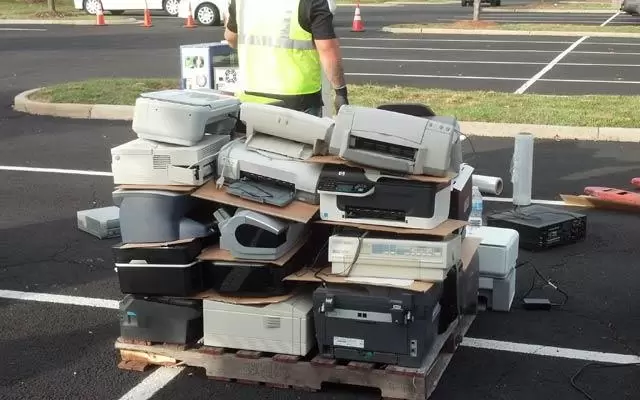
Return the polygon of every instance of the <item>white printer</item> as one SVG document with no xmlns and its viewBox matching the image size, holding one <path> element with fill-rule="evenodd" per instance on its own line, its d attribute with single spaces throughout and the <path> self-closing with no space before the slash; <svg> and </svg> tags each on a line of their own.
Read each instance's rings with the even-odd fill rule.
<svg viewBox="0 0 640 400">
<path fill-rule="evenodd" d="M 458 121 L 453 117 L 436 116 L 424 118 L 386 110 L 348 105 L 341 107 L 336 117 L 329 147 L 329 153 L 359 164 L 370 166 L 378 169 L 420 175 L 444 176 L 450 171 L 458 173 L 461 160 L 460 131 Z"/>
<path fill-rule="evenodd" d="M 246 124 L 247 139 L 246 144 L 249 149 L 262 150 L 297 159 L 306 159 L 315 155 L 326 155 L 334 123 L 333 119 L 319 117 L 302 112 L 272 105 L 255 103 L 242 103 L 240 110 L 240 120 Z"/>
<path fill-rule="evenodd" d="M 355 277 L 368 277 L 392 279 L 402 279 L 421 280 L 439 282 L 445 279 L 450 268 L 461 260 L 461 235 L 453 235 L 440 241 L 409 240 L 385 237 L 382 233 L 377 237 L 368 237 L 376 233 L 369 233 L 369 236 L 362 238 L 355 234 L 345 233 L 329 236 L 328 254 L 329 260 L 332 264 L 332 274 Z"/>
<path fill-rule="evenodd" d="M 196 89 L 180 90 L 176 89 L 145 93 L 141 94 L 136 100 L 133 118 L 132 128 L 139 138 L 186 146 L 191 146 L 201 141 L 205 133 L 216 134 L 231 134 L 239 117 L 240 100 L 234 97 L 212 89 Z"/>
<path fill-rule="evenodd" d="M 486 298 L 488 308 L 497 311 L 509 311 L 515 295 L 516 283 L 516 265 L 518 257 L 519 239 L 519 234 L 516 230 L 504 228 L 481 226 L 468 233 L 467 236 L 480 238 L 482 240 L 478 249 L 480 277 L 479 285 L 480 297 Z"/>
<path fill-rule="evenodd" d="M 316 345 L 313 318 L 313 303 L 311 294 L 305 292 L 296 295 L 284 302 L 262 305 L 239 305 L 204 299 L 203 301 L 204 346 L 210 346 L 303 356 L 307 355 Z"/>
<path fill-rule="evenodd" d="M 220 150 L 230 139 L 230 135 L 205 135 L 198 144 L 191 146 L 183 146 L 161 143 L 143 139 L 136 139 L 111 149 L 114 184 L 149 185 L 202 185 L 214 176 L 216 171 L 217 155 Z"/>
</svg>

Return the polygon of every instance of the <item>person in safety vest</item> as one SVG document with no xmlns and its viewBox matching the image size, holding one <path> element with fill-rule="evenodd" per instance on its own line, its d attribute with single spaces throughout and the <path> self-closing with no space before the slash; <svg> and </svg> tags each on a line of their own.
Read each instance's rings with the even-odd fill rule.
<svg viewBox="0 0 640 400">
<path fill-rule="evenodd" d="M 342 105 L 349 104 L 339 43 L 333 25 L 333 16 L 327 0 L 230 0 L 225 36 L 230 46 L 237 49 L 245 94 L 274 98 L 283 101 L 286 107 L 318 116 L 322 115 L 322 67 L 335 92 L 334 106 L 337 112 Z"/>
</svg>

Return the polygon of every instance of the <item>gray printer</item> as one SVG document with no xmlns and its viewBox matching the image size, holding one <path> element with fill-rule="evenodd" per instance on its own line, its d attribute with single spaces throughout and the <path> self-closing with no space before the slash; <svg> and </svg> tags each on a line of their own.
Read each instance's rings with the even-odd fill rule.
<svg viewBox="0 0 640 400">
<path fill-rule="evenodd" d="M 206 237 L 213 233 L 213 217 L 209 223 L 197 221 L 185 216 L 203 202 L 193 197 L 188 194 L 156 190 L 117 190 L 112 193 L 114 204 L 120 208 L 120 226 L 122 243 L 145 243 L 168 242 L 184 239 Z"/>
<path fill-rule="evenodd" d="M 329 153 L 350 161 L 379 169 L 419 175 L 446 176 L 448 172 L 458 173 L 462 157 L 459 125 L 455 117 L 436 116 L 425 118 L 386 110 L 348 105 L 341 107 L 335 119 L 335 123 L 329 147 Z"/>
<path fill-rule="evenodd" d="M 232 217 L 223 209 L 219 209 L 215 213 L 221 235 L 220 240 L 220 248 L 231 252 L 232 256 L 241 259 L 266 260 L 277 260 L 288 252 L 305 237 L 308 229 L 306 224 L 284 220 L 245 209 L 238 209 Z"/>
<path fill-rule="evenodd" d="M 440 315 L 440 306 L 439 301 L 442 294 L 442 283 L 436 283 L 425 293 L 412 292 L 397 288 L 378 287 L 363 285 L 329 285 L 316 289 L 313 294 L 314 308 L 314 317 L 319 353 L 326 357 L 349 360 L 389 364 L 412 368 L 420 367 L 431 348 L 437 334 Z"/>
</svg>

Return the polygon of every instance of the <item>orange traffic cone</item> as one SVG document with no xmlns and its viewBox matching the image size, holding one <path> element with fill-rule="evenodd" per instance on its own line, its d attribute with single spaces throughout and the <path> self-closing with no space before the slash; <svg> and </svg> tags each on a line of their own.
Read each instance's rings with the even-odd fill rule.
<svg viewBox="0 0 640 400">
<path fill-rule="evenodd" d="M 106 24 L 103 9 L 102 3 L 100 0 L 98 7 L 98 9 L 96 13 L 96 26 L 105 26 Z"/>
<path fill-rule="evenodd" d="M 142 26 L 146 28 L 152 27 L 152 19 L 150 10 L 148 8 L 147 1 L 145 0 L 144 17 L 144 21 Z"/>
<path fill-rule="evenodd" d="M 186 22 L 187 23 L 183 26 L 186 28 L 196 28 L 197 26 L 194 21 L 192 14 L 191 2 L 190 4 L 189 2 L 188 11 L 188 16 Z"/>
<path fill-rule="evenodd" d="M 354 32 L 364 32 L 365 30 L 364 25 L 361 18 L 359 0 L 356 5 L 356 7 L 351 31 Z"/>
</svg>

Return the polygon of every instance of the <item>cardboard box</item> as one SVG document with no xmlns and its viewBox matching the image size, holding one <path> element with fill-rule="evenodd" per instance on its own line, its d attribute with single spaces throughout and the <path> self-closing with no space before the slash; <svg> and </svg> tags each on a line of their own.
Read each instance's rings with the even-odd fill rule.
<svg viewBox="0 0 640 400">
<path fill-rule="evenodd" d="M 468 224 L 466 221 L 453 220 L 449 219 L 444 222 L 435 228 L 427 230 L 423 229 L 417 229 L 364 224 L 359 224 L 348 222 L 342 222 L 319 220 L 314 222 L 318 224 L 340 226 L 352 228 L 360 230 L 371 231 L 394 233 L 401 235 L 418 235 L 425 236 L 424 240 L 436 239 L 446 237 Z"/>
</svg>

